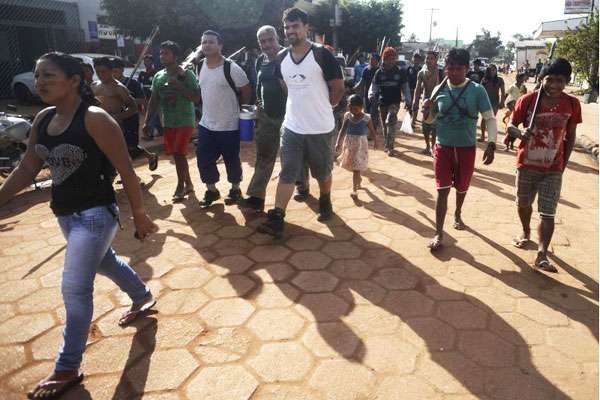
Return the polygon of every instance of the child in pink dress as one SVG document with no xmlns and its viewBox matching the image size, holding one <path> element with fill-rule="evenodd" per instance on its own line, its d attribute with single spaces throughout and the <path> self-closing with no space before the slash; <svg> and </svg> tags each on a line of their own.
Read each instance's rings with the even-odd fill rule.
<svg viewBox="0 0 600 400">
<path fill-rule="evenodd" d="M 357 197 L 357 191 L 360 187 L 361 179 L 361 172 L 366 170 L 368 165 L 368 136 L 373 137 L 375 149 L 376 147 L 376 136 L 374 126 L 370 115 L 363 112 L 363 100 L 359 95 L 354 95 L 349 98 L 348 111 L 344 116 L 343 122 L 336 143 L 336 150 L 341 149 L 341 167 L 353 172 L 353 190 L 351 194 L 352 197 Z"/>
</svg>

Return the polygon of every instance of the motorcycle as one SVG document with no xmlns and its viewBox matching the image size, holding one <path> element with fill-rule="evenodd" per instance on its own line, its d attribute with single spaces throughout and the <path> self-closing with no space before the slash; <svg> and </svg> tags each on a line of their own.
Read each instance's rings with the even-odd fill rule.
<svg viewBox="0 0 600 400">
<path fill-rule="evenodd" d="M 15 169 L 23 157 L 27 147 L 27 143 L 33 119 L 31 116 L 16 114 L 16 106 L 8 105 L 6 109 L 12 113 L 0 112 L 0 175 L 5 178 Z"/>
</svg>

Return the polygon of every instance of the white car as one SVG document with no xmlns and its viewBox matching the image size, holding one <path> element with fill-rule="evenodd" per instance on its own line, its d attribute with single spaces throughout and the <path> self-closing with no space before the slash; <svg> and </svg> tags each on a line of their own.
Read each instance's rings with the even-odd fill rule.
<svg viewBox="0 0 600 400">
<path fill-rule="evenodd" d="M 34 77 L 33 70 L 15 75 L 12 80 L 11 84 L 12 92 L 19 103 L 26 103 L 38 97 L 34 84 Z M 91 65 L 93 68 L 93 59 L 102 57 L 121 58 L 113 55 L 93 53 L 75 53 L 69 55 L 80 59 L 85 63 Z M 133 71 L 133 65 L 125 60 L 123 60 L 127 66 L 124 70 L 124 74 L 126 77 L 130 76 Z M 134 78 L 138 77 L 139 73 L 146 69 L 142 63 L 135 74 Z M 94 72 L 94 80 L 98 79 Z"/>
</svg>

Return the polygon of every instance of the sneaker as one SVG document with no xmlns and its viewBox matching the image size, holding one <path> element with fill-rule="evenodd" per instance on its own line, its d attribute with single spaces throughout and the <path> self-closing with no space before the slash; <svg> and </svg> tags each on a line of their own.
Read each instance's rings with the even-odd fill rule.
<svg viewBox="0 0 600 400">
<path fill-rule="evenodd" d="M 242 193 L 240 189 L 234 189 L 232 188 L 229 192 L 227 197 L 226 197 L 224 201 L 226 205 L 230 205 L 235 204 L 242 198 Z"/>
<path fill-rule="evenodd" d="M 205 208 L 210 206 L 213 202 L 219 199 L 220 199 L 220 192 L 217 190 L 211 191 L 213 190 L 207 190 L 204 195 L 204 199 L 200 201 L 200 203 L 201 207 Z"/>
<path fill-rule="evenodd" d="M 267 220 L 257 227 L 258 232 L 270 235 L 278 239 L 282 237 L 283 232 L 284 220 L 285 212 L 279 208 L 275 208 L 268 211 L 267 216 Z"/>
<path fill-rule="evenodd" d="M 309 196 L 309 190 L 307 189 L 305 190 L 297 190 L 297 191 L 293 198 L 294 198 L 295 201 L 300 202 L 306 202 Z"/>
<path fill-rule="evenodd" d="M 319 199 L 319 215 L 317 219 L 320 222 L 326 221 L 330 219 L 333 215 L 333 211 L 332 206 L 331 199 L 329 195 L 325 196 L 321 196 Z"/>
<path fill-rule="evenodd" d="M 240 206 L 251 209 L 256 211 L 261 212 L 264 210 L 264 199 L 262 199 L 258 197 L 251 196 L 243 200 L 242 198 L 240 202 L 239 201 Z"/>
</svg>

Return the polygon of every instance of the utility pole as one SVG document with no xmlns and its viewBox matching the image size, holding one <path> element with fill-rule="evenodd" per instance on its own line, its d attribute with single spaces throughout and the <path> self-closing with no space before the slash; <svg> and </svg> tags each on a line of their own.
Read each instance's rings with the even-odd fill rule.
<svg viewBox="0 0 600 400">
<path fill-rule="evenodd" d="M 341 21 L 338 21 L 338 19 L 337 0 L 331 0 L 331 14 L 332 18 L 330 20 L 330 24 L 332 31 L 332 43 L 333 47 L 337 50 L 338 42 L 338 35 L 337 28 L 339 25 Z"/>
<path fill-rule="evenodd" d="M 430 12 L 430 20 L 429 39 L 429 43 L 433 42 L 432 41 L 432 33 L 433 19 L 433 15 L 434 11 L 438 11 L 440 9 L 435 8 L 425 9 Z"/>
<path fill-rule="evenodd" d="M 456 28 L 456 33 L 455 46 L 457 49 L 458 45 L 458 24 Z"/>
</svg>

